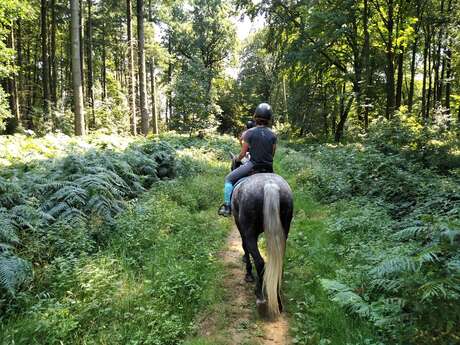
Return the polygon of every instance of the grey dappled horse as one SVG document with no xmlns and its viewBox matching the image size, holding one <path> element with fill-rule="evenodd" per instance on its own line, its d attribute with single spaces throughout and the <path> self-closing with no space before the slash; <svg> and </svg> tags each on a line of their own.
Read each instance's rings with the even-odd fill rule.
<svg viewBox="0 0 460 345">
<path fill-rule="evenodd" d="M 291 189 L 286 181 L 280 176 L 273 173 L 258 173 L 250 176 L 244 181 L 235 187 L 232 198 L 232 209 L 236 225 L 241 235 L 246 265 L 246 281 L 250 282 L 254 280 L 252 273 L 252 267 L 249 253 L 252 257 L 257 271 L 256 288 L 257 306 L 260 314 L 267 312 L 269 317 L 276 318 L 282 310 L 280 295 L 284 253 L 293 212 L 293 201 Z M 266 267 L 258 248 L 258 236 L 265 231 L 268 260 Z M 236 168 L 235 160 L 232 161 L 232 169 Z"/>
</svg>

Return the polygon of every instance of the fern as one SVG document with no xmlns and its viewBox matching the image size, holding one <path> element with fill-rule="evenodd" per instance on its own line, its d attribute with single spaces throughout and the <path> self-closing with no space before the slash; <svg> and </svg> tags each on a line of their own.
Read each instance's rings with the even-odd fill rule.
<svg viewBox="0 0 460 345">
<path fill-rule="evenodd" d="M 14 206 L 23 202 L 24 198 L 20 186 L 16 183 L 11 182 L 0 176 L 0 207 L 10 208 Z"/>
<path fill-rule="evenodd" d="M 399 274 L 405 272 L 415 272 L 418 268 L 417 262 L 416 262 L 410 257 L 400 256 L 389 259 L 385 260 L 377 266 L 370 271 L 370 274 L 376 277 L 380 278 L 391 275 Z"/>
<path fill-rule="evenodd" d="M 15 256 L 5 255 L 0 255 L 0 287 L 2 288 L 11 294 L 14 295 L 17 290 L 19 286 L 31 278 L 32 274 L 32 268 L 31 264 L 27 261 Z"/>
<path fill-rule="evenodd" d="M 426 233 L 426 228 L 419 226 L 411 226 L 406 228 L 405 228 L 397 232 L 393 235 L 396 240 L 403 241 L 411 239 L 417 239 Z"/>
<path fill-rule="evenodd" d="M 333 280 L 325 279 L 321 279 L 321 284 L 324 289 L 328 292 L 331 297 L 331 300 L 348 309 L 352 312 L 364 318 L 370 317 L 372 313 L 371 308 L 359 295 L 352 291 L 352 289 L 345 285 L 337 281 Z"/>
<path fill-rule="evenodd" d="M 442 279 L 432 280 L 422 285 L 419 289 L 422 294 L 421 301 L 426 301 L 436 299 L 458 299 L 460 296 L 460 289 L 459 282 L 451 278 L 440 278 Z"/>
<path fill-rule="evenodd" d="M 17 228 L 12 218 L 10 213 L 4 208 L 0 208 L 0 243 L 17 245 L 19 243 L 19 239 L 16 233 Z"/>
</svg>

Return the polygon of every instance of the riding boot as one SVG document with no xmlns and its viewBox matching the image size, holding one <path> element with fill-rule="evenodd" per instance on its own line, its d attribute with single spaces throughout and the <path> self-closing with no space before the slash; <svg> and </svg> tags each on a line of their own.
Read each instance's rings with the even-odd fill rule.
<svg viewBox="0 0 460 345">
<path fill-rule="evenodd" d="M 231 216 L 231 208 L 229 204 L 224 203 L 224 204 L 221 205 L 218 211 L 218 214 L 222 216 L 227 217 Z"/>
</svg>

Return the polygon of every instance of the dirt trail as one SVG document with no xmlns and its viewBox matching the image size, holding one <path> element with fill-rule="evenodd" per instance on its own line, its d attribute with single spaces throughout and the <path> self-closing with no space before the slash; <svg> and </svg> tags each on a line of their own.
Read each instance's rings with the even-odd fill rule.
<svg viewBox="0 0 460 345">
<path fill-rule="evenodd" d="M 244 283 L 245 269 L 242 259 L 243 252 L 241 244 L 241 238 L 236 227 L 233 227 L 227 241 L 227 247 L 225 251 L 221 253 L 221 258 L 224 264 L 227 274 L 224 279 L 223 283 L 225 294 L 225 307 L 215 313 L 225 313 L 224 322 L 220 326 L 216 324 L 219 317 L 208 317 L 200 333 L 207 338 L 213 338 L 221 341 L 226 344 L 237 345 L 288 345 L 292 343 L 288 333 L 288 323 L 284 314 L 276 322 L 269 322 L 260 320 L 257 316 L 255 306 L 254 284 Z"/>
</svg>

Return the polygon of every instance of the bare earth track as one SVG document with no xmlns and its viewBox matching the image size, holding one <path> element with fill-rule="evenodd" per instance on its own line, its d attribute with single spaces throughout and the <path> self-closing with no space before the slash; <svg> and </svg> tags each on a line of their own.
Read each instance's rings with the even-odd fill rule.
<svg viewBox="0 0 460 345">
<path fill-rule="evenodd" d="M 292 343 L 288 333 L 288 324 L 286 316 L 283 314 L 276 322 L 269 322 L 260 320 L 256 314 L 255 305 L 254 284 L 249 284 L 244 281 L 245 269 L 242 259 L 243 252 L 241 244 L 241 238 L 236 227 L 233 227 L 227 241 L 227 248 L 220 255 L 227 273 L 223 282 L 225 307 L 220 310 L 214 311 L 214 315 L 210 315 L 201 323 L 201 336 L 214 339 L 220 343 L 235 345 L 288 345 Z M 222 322 L 222 315 L 218 316 L 219 312 L 225 314 Z M 217 325 L 219 317 L 221 325 Z"/>
</svg>

